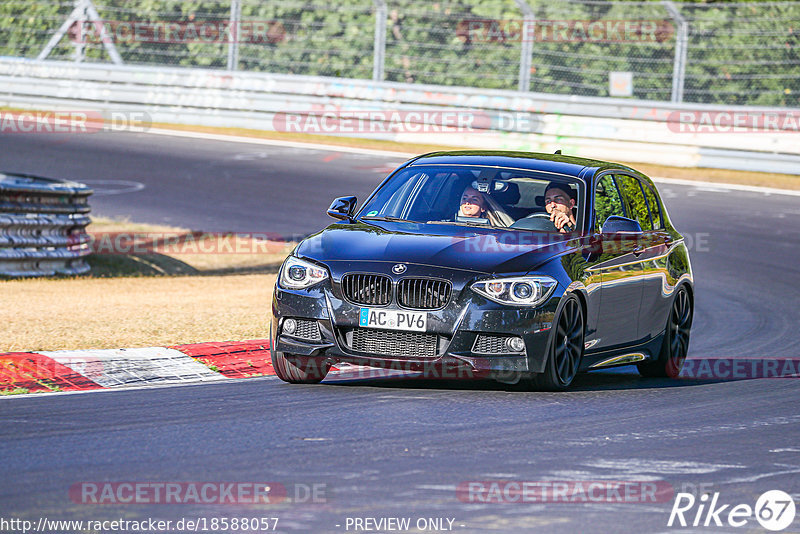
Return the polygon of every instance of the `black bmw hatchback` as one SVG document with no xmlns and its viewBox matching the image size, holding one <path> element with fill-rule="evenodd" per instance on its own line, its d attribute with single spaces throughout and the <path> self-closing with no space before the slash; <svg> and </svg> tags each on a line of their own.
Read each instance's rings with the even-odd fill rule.
<svg viewBox="0 0 800 534">
<path fill-rule="evenodd" d="M 274 291 L 270 332 L 273 366 L 280 379 L 294 383 L 321 382 L 333 365 L 344 363 L 428 373 L 432 376 L 486 377 L 541 390 L 566 390 L 578 372 L 635 363 L 644 376 L 677 376 L 687 354 L 693 315 L 693 281 L 687 247 L 671 223 L 653 181 L 633 169 L 618 164 L 566 156 L 516 152 L 460 151 L 431 153 L 411 159 L 386 178 L 358 210 L 355 197 L 338 197 L 327 212 L 339 221 L 302 241 L 283 264 Z"/>
</svg>

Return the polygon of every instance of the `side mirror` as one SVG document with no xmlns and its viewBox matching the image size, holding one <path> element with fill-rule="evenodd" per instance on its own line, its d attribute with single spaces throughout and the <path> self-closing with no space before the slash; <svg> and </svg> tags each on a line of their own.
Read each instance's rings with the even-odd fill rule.
<svg viewBox="0 0 800 534">
<path fill-rule="evenodd" d="M 619 216 L 609 216 L 603 224 L 601 231 L 604 234 L 627 233 L 641 233 L 642 231 L 640 224 L 634 220 Z"/>
<path fill-rule="evenodd" d="M 328 215 L 335 219 L 352 221 L 352 214 L 354 213 L 357 201 L 357 197 L 353 196 L 341 197 L 334 199 L 327 211 Z"/>
</svg>

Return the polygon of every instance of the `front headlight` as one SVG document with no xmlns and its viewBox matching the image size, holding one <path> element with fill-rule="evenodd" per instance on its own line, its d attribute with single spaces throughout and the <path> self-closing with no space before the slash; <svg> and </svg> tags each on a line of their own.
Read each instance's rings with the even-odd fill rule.
<svg viewBox="0 0 800 534">
<path fill-rule="evenodd" d="M 301 259 L 290 256 L 284 263 L 280 271 L 279 283 L 282 287 L 290 289 L 301 289 L 309 287 L 328 278 L 328 273 L 326 269 L 317 265 Z"/>
<path fill-rule="evenodd" d="M 518 306 L 535 306 L 544 302 L 550 295 L 557 284 L 556 280 L 547 276 L 522 276 L 520 277 L 499 278 L 474 282 L 471 287 L 477 293 L 497 303 Z"/>
</svg>

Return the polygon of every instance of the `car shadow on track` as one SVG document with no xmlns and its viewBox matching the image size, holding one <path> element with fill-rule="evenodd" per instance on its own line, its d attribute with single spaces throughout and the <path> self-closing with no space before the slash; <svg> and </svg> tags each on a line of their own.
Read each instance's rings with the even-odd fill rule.
<svg viewBox="0 0 800 534">
<path fill-rule="evenodd" d="M 406 374 L 376 378 L 366 377 L 344 373 L 340 375 L 329 376 L 323 383 L 331 386 L 350 387 L 367 387 L 409 389 L 472 390 L 521 392 L 527 391 L 518 384 L 505 384 L 489 379 L 464 379 L 460 380 L 424 377 Z M 567 392 L 643 389 L 659 389 L 695 386 L 725 382 L 725 380 L 671 379 L 669 378 L 645 378 L 639 375 L 634 365 L 579 374 Z"/>
</svg>

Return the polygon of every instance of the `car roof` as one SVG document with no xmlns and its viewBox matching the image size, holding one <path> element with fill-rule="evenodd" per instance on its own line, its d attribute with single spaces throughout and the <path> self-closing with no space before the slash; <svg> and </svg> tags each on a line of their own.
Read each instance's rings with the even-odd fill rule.
<svg viewBox="0 0 800 534">
<path fill-rule="evenodd" d="M 597 170 L 616 169 L 634 170 L 626 166 L 610 162 L 557 154 L 549 154 L 532 152 L 510 151 L 463 150 L 459 151 L 443 151 L 430 153 L 422 155 L 410 162 L 408 166 L 436 164 L 471 165 L 492 166 L 517 169 L 536 170 L 562 174 L 575 177 L 582 176 L 592 176 Z M 591 171 L 587 174 L 583 174 L 584 170 Z"/>
</svg>

